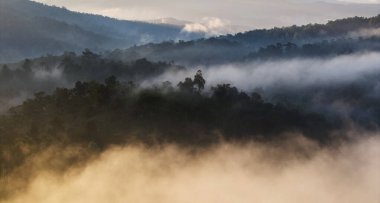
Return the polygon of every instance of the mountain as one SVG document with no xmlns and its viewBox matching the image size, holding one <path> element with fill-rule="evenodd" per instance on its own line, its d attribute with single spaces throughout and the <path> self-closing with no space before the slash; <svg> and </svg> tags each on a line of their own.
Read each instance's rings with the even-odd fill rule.
<svg viewBox="0 0 380 203">
<path fill-rule="evenodd" d="M 57 54 L 67 51 L 81 51 L 86 48 L 99 51 L 118 48 L 126 48 L 133 45 L 151 42 L 158 42 L 166 40 L 192 39 L 203 36 L 197 33 L 184 33 L 181 26 L 158 24 L 114 19 L 98 15 L 88 14 L 70 11 L 64 8 L 54 7 L 31 1 L 25 0 L 0 0 L 0 26 L 2 29 L 0 36 L 0 62 L 10 62 L 19 60 L 28 57 L 34 57 L 49 54 Z"/>
<path fill-rule="evenodd" d="M 248 55 L 268 46 L 276 46 L 277 43 L 284 44 L 291 43 L 300 46 L 329 42 L 330 46 L 339 46 L 345 48 L 349 53 L 351 49 L 361 48 L 359 50 L 366 49 L 379 48 L 379 39 L 380 35 L 377 34 L 380 27 L 380 15 L 373 17 L 354 17 L 330 21 L 325 24 L 311 24 L 300 26 L 295 26 L 267 29 L 259 29 L 233 35 L 230 34 L 206 39 L 200 39 L 188 41 L 153 43 L 129 48 L 125 50 L 116 50 L 109 54 L 110 58 L 127 61 L 141 58 L 145 58 L 155 61 L 174 61 L 186 65 L 202 65 L 216 63 L 223 63 L 241 60 Z M 353 39 L 358 41 L 351 43 Z M 365 40 L 365 46 L 361 44 Z"/>
</svg>

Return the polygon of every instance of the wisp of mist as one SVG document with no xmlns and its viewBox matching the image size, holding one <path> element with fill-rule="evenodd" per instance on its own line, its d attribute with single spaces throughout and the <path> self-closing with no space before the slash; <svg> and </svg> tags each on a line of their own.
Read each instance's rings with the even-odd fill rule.
<svg viewBox="0 0 380 203">
<path fill-rule="evenodd" d="M 153 84 L 158 84 L 163 81 L 169 81 L 176 84 L 185 77 L 191 77 L 197 69 L 202 69 L 207 80 L 207 86 L 214 86 L 223 83 L 228 83 L 233 85 L 240 89 L 251 91 L 256 88 L 262 88 L 266 90 L 280 86 L 306 88 L 311 86 L 322 85 L 348 83 L 360 79 L 364 76 L 380 72 L 380 52 L 369 52 L 349 55 L 344 55 L 327 58 L 302 58 L 284 59 L 265 61 L 255 61 L 243 63 L 228 64 L 205 67 L 196 67 L 178 71 L 169 71 L 151 80 L 143 81 L 142 86 L 149 86 Z"/>
</svg>

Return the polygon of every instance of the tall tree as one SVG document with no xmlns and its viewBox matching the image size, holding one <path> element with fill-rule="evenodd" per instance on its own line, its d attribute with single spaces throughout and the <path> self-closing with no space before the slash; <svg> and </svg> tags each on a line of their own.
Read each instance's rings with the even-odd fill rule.
<svg viewBox="0 0 380 203">
<path fill-rule="evenodd" d="M 196 87 L 197 87 L 198 91 L 199 92 L 203 90 L 206 82 L 204 78 L 203 79 L 202 71 L 200 70 L 198 70 L 194 77 L 193 82 Z"/>
</svg>

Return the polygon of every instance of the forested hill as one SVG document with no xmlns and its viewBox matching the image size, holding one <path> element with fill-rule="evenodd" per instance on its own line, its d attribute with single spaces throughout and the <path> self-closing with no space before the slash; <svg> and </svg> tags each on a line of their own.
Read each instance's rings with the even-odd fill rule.
<svg viewBox="0 0 380 203">
<path fill-rule="evenodd" d="M 190 41 L 181 41 L 177 43 L 171 41 L 155 44 L 151 43 L 145 45 L 132 47 L 126 50 L 116 50 L 109 54 L 110 58 L 126 61 L 144 57 L 153 60 L 175 61 L 185 64 L 204 64 L 221 63 L 235 61 L 244 58 L 251 53 L 258 51 L 259 48 L 264 48 L 270 45 L 292 43 L 298 46 L 302 46 L 308 44 L 318 44 L 322 42 L 331 44 L 329 46 L 339 46 L 347 48 L 346 43 L 353 52 L 358 48 L 361 50 L 368 48 L 378 47 L 378 42 L 380 25 L 380 15 L 377 16 L 368 18 L 362 17 L 355 17 L 331 21 L 325 24 L 310 24 L 302 26 L 295 26 L 279 28 L 254 30 L 234 35 L 228 35 Z M 366 40 L 362 45 L 363 39 Z"/>
<path fill-rule="evenodd" d="M 151 42 L 160 42 L 165 40 L 180 39 L 192 39 L 203 36 L 201 34 L 193 33 L 181 33 L 182 27 L 169 25 L 162 25 L 140 22 L 115 19 L 98 15 L 73 12 L 66 9 L 47 5 L 27 0 L 0 0 L 0 25 L 1 29 L 0 42 L 0 63 L 20 60 L 29 57 L 37 57 L 42 55 L 63 53 L 65 51 L 81 51 L 86 48 L 90 48 L 94 50 L 109 50 L 117 48 L 126 48 L 133 45 Z"/>
</svg>

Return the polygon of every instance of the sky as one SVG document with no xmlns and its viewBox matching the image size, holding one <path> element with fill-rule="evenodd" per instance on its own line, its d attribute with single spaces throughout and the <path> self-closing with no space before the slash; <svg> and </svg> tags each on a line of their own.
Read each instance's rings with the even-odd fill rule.
<svg viewBox="0 0 380 203">
<path fill-rule="evenodd" d="M 311 0 L 190 0 L 89 0 L 34 0 L 50 5 L 63 6 L 71 10 L 104 15 L 121 19 L 148 21 L 163 18 L 173 18 L 198 23 L 193 26 L 193 28 L 205 29 L 196 25 L 210 26 L 219 29 L 227 29 L 224 31 L 229 32 L 233 29 L 269 28 L 277 26 L 297 25 L 311 23 L 322 23 L 339 18 L 354 16 L 373 16 L 380 13 L 380 0 L 327 0 L 323 1 Z"/>
</svg>

